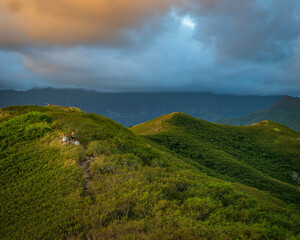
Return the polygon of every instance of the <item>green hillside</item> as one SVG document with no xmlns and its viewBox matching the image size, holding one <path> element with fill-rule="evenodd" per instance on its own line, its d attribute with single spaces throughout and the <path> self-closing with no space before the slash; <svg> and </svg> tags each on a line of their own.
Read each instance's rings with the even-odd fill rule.
<svg viewBox="0 0 300 240">
<path fill-rule="evenodd" d="M 134 127 L 130 129 L 137 134 L 144 135 L 149 139 L 165 146 L 179 157 L 184 157 L 193 161 L 194 165 L 212 176 L 218 176 L 214 174 L 217 173 L 223 175 L 223 179 L 233 180 L 272 193 L 272 195 L 287 201 L 298 203 L 300 202 L 300 194 L 298 189 L 299 179 L 298 175 L 300 171 L 300 134 L 290 129 L 283 125 L 269 121 L 264 121 L 252 126 L 238 127 L 214 124 L 194 118 L 188 115 L 180 113 L 174 113 Z M 207 171 L 202 167 L 203 165 L 214 171 Z"/>
<path fill-rule="evenodd" d="M 295 130 L 300 132 L 300 98 L 296 98 L 288 96 L 284 96 L 278 100 L 271 108 L 265 109 L 240 117 L 232 119 L 225 119 L 219 120 L 216 122 L 225 124 L 236 125 L 248 125 L 256 123 L 265 120 L 271 120 L 280 123 L 284 124 Z"/>
<path fill-rule="evenodd" d="M 195 162 L 186 154 L 176 153 L 144 137 L 138 136 L 129 130 L 107 118 L 94 114 L 88 114 L 77 109 L 53 106 L 41 107 L 31 106 L 0 108 L 0 239 L 296 239 L 300 238 L 299 227 L 300 220 L 299 205 L 290 203 L 297 201 L 299 195 L 290 196 L 296 187 L 292 181 L 281 182 L 289 177 L 284 175 L 285 164 L 280 169 L 280 174 L 275 174 L 274 169 L 269 169 L 285 191 L 281 197 L 285 202 L 265 192 L 248 186 L 207 175 L 224 176 L 217 171 Z M 289 154 L 298 156 L 294 148 L 298 143 L 292 142 L 296 134 L 283 126 L 276 126 L 281 130 L 273 133 L 283 135 L 278 140 L 287 143 Z M 61 137 L 64 132 L 69 136 L 75 130 L 75 139 L 79 141 L 80 145 L 61 143 Z M 167 134 L 170 129 L 156 125 L 156 135 Z M 262 131 L 271 132 L 269 127 L 260 125 L 254 134 L 258 134 Z M 165 119 L 167 125 L 180 115 L 176 115 Z M 293 157 L 286 162 L 295 164 Z M 215 154 L 221 154 L 221 146 Z M 138 127 L 140 132 L 148 130 Z M 300 168 L 295 165 L 295 171 Z M 243 154 L 237 150 L 236 154 Z"/>
</svg>

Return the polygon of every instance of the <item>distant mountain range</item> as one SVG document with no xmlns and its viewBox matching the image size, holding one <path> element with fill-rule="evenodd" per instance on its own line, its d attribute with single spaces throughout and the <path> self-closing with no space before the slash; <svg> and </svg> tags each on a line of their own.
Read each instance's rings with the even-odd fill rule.
<svg viewBox="0 0 300 240">
<path fill-rule="evenodd" d="M 300 131 L 300 98 L 293 97 L 287 96 L 283 96 L 271 107 L 267 109 L 260 110 L 256 112 L 240 117 L 231 119 L 224 119 L 216 121 L 219 123 L 234 125 L 248 125 L 256 123 L 265 120 L 269 120 L 284 124 L 295 130 Z"/>
<path fill-rule="evenodd" d="M 210 121 L 216 121 L 217 119 L 234 118 L 260 110 L 271 107 L 281 96 L 247 96 L 225 95 L 218 95 L 211 93 L 111 93 L 101 93 L 92 91 L 69 89 L 51 89 L 35 89 L 27 91 L 0 90 L 0 107 L 19 105 L 37 105 L 44 106 L 46 103 L 71 107 L 74 106 L 86 112 L 95 113 L 106 116 L 127 127 L 141 123 L 172 112 L 183 112 L 195 117 Z"/>
</svg>

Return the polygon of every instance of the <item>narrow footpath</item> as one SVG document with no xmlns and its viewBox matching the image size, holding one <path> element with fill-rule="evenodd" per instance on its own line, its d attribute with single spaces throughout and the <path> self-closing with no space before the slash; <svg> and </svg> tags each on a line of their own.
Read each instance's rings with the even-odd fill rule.
<svg viewBox="0 0 300 240">
<path fill-rule="evenodd" d="M 96 158 L 92 157 L 86 157 L 85 159 L 80 162 L 80 167 L 83 169 L 84 173 L 85 181 L 84 192 L 84 196 L 90 196 L 90 179 L 91 181 L 90 166 L 91 162 Z"/>
</svg>

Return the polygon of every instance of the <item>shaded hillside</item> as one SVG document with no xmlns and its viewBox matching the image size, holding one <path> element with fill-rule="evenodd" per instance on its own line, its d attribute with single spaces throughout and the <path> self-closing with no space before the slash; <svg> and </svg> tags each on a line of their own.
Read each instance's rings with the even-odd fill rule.
<svg viewBox="0 0 300 240">
<path fill-rule="evenodd" d="M 300 98 L 298 98 L 287 96 L 283 96 L 270 108 L 261 110 L 244 116 L 232 119 L 225 119 L 219 120 L 216 122 L 225 124 L 236 125 L 249 125 L 260 121 L 267 120 L 275 121 L 286 125 L 295 130 L 300 131 Z"/>
<path fill-rule="evenodd" d="M 270 192 L 275 196 L 287 201 L 300 202 L 300 194 L 297 188 L 299 179 L 294 177 L 294 173 L 298 175 L 300 172 L 300 133 L 295 132 L 283 125 L 269 121 L 265 121 L 252 126 L 241 127 L 237 127 L 215 124 L 194 118 L 188 115 L 180 113 L 173 113 L 131 128 L 134 133 L 144 135 L 149 139 L 165 146 L 173 152 L 183 157 L 189 158 L 197 164 L 203 165 L 211 169 L 229 179 Z"/>
<path fill-rule="evenodd" d="M 299 210 L 295 206 L 271 196 L 267 193 L 238 183 L 233 183 L 208 176 L 183 157 L 176 156 L 164 147 L 137 135 L 106 117 L 82 112 L 75 108 L 22 106 L 0 109 L 0 239 L 7 239 L 288 239 L 296 239 L 299 235 Z M 60 143 L 63 131 L 69 135 L 75 129 L 75 137 L 82 145 Z M 290 132 L 291 139 L 294 133 Z"/>
<path fill-rule="evenodd" d="M 100 114 L 108 117 L 127 127 L 141 123 L 171 112 L 184 112 L 195 117 L 210 121 L 214 121 L 221 118 L 231 118 L 254 112 L 271 106 L 280 96 L 246 96 L 224 95 L 217 95 L 210 93 L 101 93 L 93 91 L 78 90 L 72 89 L 46 89 L 36 90 L 38 89 L 24 92 L 20 91 L 6 90 L 0 90 L 0 107 L 16 105 L 38 105 L 43 106 L 47 103 L 79 108 L 84 111 Z"/>
</svg>

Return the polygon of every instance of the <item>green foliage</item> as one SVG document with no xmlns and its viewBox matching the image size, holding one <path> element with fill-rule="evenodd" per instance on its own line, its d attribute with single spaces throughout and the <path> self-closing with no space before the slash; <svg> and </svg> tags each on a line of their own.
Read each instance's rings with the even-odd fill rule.
<svg viewBox="0 0 300 240">
<path fill-rule="evenodd" d="M 132 131 L 143 134 L 148 138 L 166 147 L 180 156 L 188 158 L 200 165 L 201 170 L 213 176 L 217 176 L 216 173 L 224 176 L 223 179 L 230 179 L 270 192 L 275 196 L 287 201 L 298 203 L 300 202 L 300 195 L 296 186 L 297 182 L 292 176 L 291 171 L 300 172 L 300 150 L 299 134 L 282 125 L 268 121 L 253 126 L 245 127 L 234 127 L 209 123 L 202 120 L 198 120 L 185 114 L 175 113 L 155 120 L 156 122 L 151 121 L 132 128 Z M 155 131 L 160 123 L 162 130 L 160 132 Z M 154 133 L 150 135 L 151 129 L 155 126 Z M 203 165 L 214 171 L 203 168 L 202 165 Z"/>
<path fill-rule="evenodd" d="M 51 118 L 49 115 L 38 112 L 30 112 L 25 114 L 18 116 L 0 124 L 0 149 L 2 153 L 8 148 L 16 144 L 19 144 L 25 141 L 32 140 L 39 138 L 43 136 L 48 132 L 53 131 L 49 124 L 51 123 Z"/>
<path fill-rule="evenodd" d="M 97 156 L 105 155 L 107 156 L 111 155 L 113 150 L 110 143 L 106 141 L 93 141 L 88 145 L 87 152 L 88 155 Z"/>
<path fill-rule="evenodd" d="M 1 206 L 0 223 L 1 221 L 0 234 L 2 239 L 36 239 L 40 238 L 47 239 L 56 238 L 57 236 L 64 237 L 68 231 L 72 231 L 73 225 L 76 224 L 73 219 L 75 213 L 80 210 L 80 201 L 81 175 L 76 166 L 76 159 L 72 158 L 75 154 L 69 154 L 50 144 L 56 136 L 52 134 L 53 130 L 50 125 L 52 120 L 51 115 L 39 112 L 29 112 L 15 117 L 0 124 L 0 136 L 1 140 L 0 144 L 1 152 L 0 171 L 1 175 L 0 179 L 1 193 L 0 198 Z M 60 165 L 63 158 L 65 166 Z"/>
<path fill-rule="evenodd" d="M 226 157 L 226 161 L 236 162 L 236 158 L 221 151 L 221 145 L 212 153 L 205 149 L 210 147 L 208 142 L 201 144 L 201 151 L 197 151 L 198 141 L 183 144 L 178 140 L 182 137 L 175 134 L 168 138 L 172 151 L 163 146 L 135 134 L 118 124 L 104 117 L 81 112 L 77 109 L 54 106 L 41 108 L 28 106 L 1 110 L 7 118 L 0 125 L 1 146 L 0 175 L 0 239 L 295 239 L 299 238 L 299 210 L 294 207 L 266 193 L 242 184 L 227 182 L 207 175 L 202 171 L 215 172 L 193 160 L 193 156 L 201 159 Z M 60 143 L 63 131 L 69 136 L 74 129 L 76 138 L 82 145 Z M 292 143 L 290 144 L 291 154 L 297 154 Z M 218 142 L 221 137 L 216 134 L 213 138 Z M 191 156 L 186 156 L 192 146 Z M 175 154 L 176 148 L 182 151 Z"/>
</svg>

